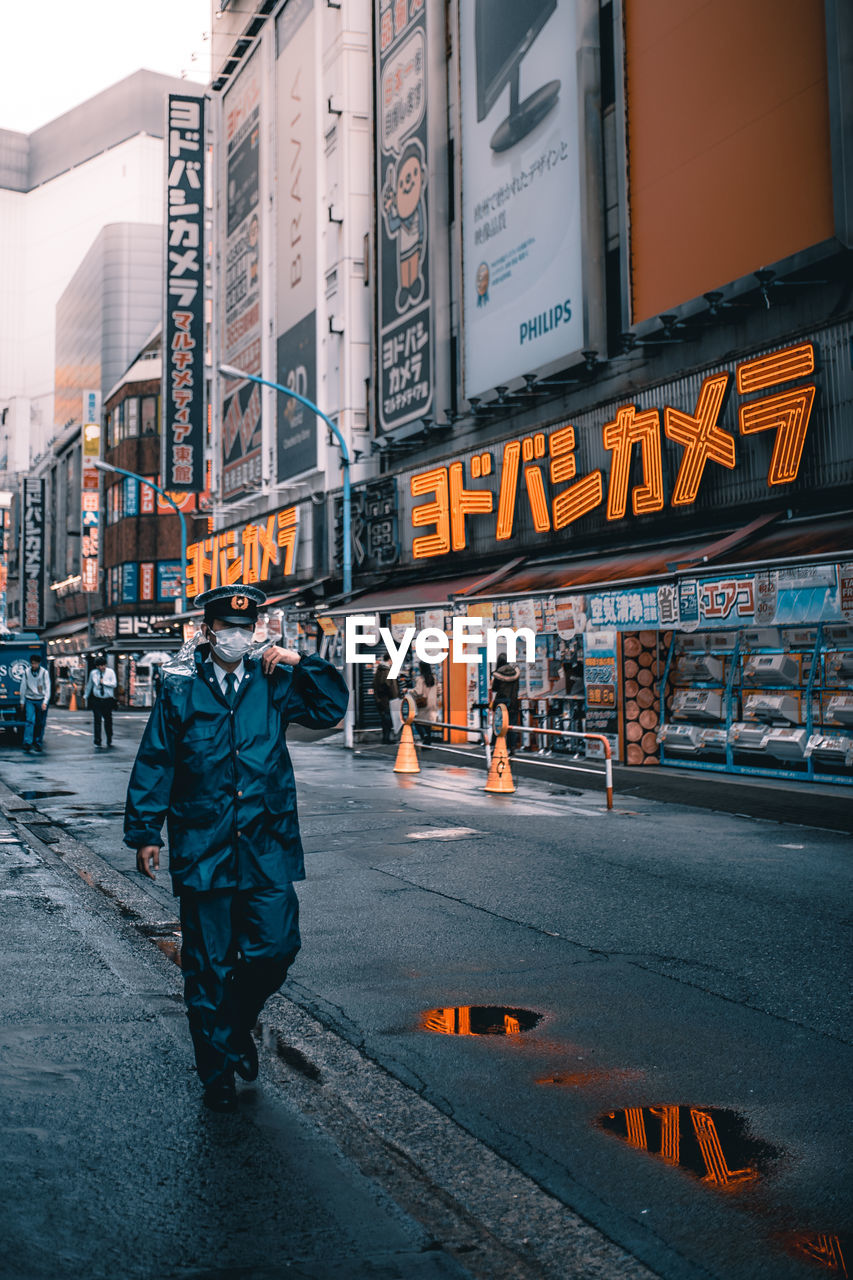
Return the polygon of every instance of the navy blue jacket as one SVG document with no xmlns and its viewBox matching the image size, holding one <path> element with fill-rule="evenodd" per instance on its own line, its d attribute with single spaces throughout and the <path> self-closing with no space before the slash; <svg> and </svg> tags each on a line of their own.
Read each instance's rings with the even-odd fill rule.
<svg viewBox="0 0 853 1280">
<path fill-rule="evenodd" d="M 349 695 L 344 679 L 332 665 L 315 655 L 304 655 L 296 667 L 278 666 L 268 678 L 257 661 L 247 659 L 233 709 L 222 693 L 212 664 L 199 655 L 194 676 L 167 674 L 145 730 L 130 779 L 125 810 L 125 843 L 135 849 L 148 845 L 162 845 L 161 828 L 167 818 L 173 892 L 278 887 L 304 878 L 303 854 L 299 831 L 294 773 L 285 741 L 285 730 L 290 721 L 314 729 L 333 727 L 344 717 Z"/>
</svg>

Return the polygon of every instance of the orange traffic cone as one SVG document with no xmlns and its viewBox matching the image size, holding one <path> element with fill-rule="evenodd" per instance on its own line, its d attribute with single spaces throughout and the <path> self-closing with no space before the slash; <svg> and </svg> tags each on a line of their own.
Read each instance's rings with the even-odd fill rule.
<svg viewBox="0 0 853 1280">
<path fill-rule="evenodd" d="M 411 774 L 420 772 L 414 741 L 413 732 L 411 725 L 416 715 L 417 709 L 414 698 L 407 694 L 403 700 L 401 711 L 403 722 L 399 746 L 394 768 L 395 773 Z"/>
<path fill-rule="evenodd" d="M 68 710 L 76 712 L 78 710 L 78 706 L 75 691 L 72 689 L 70 696 L 68 707 Z"/>
<path fill-rule="evenodd" d="M 421 772 L 415 747 L 412 729 L 410 723 L 405 723 L 402 728 L 399 746 L 393 772 L 409 774 Z"/>
<path fill-rule="evenodd" d="M 512 778 L 509 755 L 507 749 L 505 736 L 501 735 L 495 741 L 491 763 L 486 784 L 483 790 L 495 794 L 512 794 L 516 789 Z"/>
<path fill-rule="evenodd" d="M 509 722 L 508 710 L 504 704 L 499 704 L 495 707 L 493 719 L 494 744 L 491 762 L 486 784 L 484 790 L 493 794 L 512 794 L 515 790 L 511 772 L 509 756 L 506 741 Z"/>
</svg>

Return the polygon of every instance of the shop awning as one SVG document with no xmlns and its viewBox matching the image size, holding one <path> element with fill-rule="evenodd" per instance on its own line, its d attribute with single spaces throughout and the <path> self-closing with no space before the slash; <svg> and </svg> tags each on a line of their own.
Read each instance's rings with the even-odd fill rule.
<svg viewBox="0 0 853 1280">
<path fill-rule="evenodd" d="M 89 623 L 87 619 L 74 619 L 61 623 L 55 624 L 40 633 L 40 639 L 45 640 L 54 640 L 78 634 L 88 629 Z"/>
<path fill-rule="evenodd" d="M 770 525 L 773 517 L 759 519 L 745 526 L 696 543 L 683 542 L 640 548 L 604 555 L 556 559 L 525 564 L 502 581 L 497 589 L 476 591 L 478 598 L 521 596 L 532 594 L 586 592 L 595 587 L 616 583 L 632 584 L 651 581 L 739 566 L 756 568 L 813 559 L 853 559 L 851 522 L 843 517 L 813 518 Z"/>
<path fill-rule="evenodd" d="M 328 616 L 338 616 L 344 614 L 386 612 L 445 606 L 455 598 L 466 598 L 475 592 L 500 582 L 503 590 L 503 581 L 512 570 L 522 563 L 522 558 L 515 558 L 497 570 L 438 580 L 431 582 L 418 582 L 396 585 L 387 582 L 380 588 L 367 592 L 353 600 L 326 607 L 322 611 Z"/>
<path fill-rule="evenodd" d="M 277 606 L 297 599 L 303 595 L 314 591 L 331 580 L 331 574 L 312 581 L 298 584 L 284 592 L 268 596 L 265 605 L 261 606 L 262 609 L 272 606 Z"/>
</svg>

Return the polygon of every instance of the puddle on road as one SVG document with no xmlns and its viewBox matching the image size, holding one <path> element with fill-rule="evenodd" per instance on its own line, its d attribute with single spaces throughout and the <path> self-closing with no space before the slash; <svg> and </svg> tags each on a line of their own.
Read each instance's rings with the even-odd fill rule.
<svg viewBox="0 0 853 1280">
<path fill-rule="evenodd" d="M 670 1165 L 681 1169 L 705 1183 L 719 1188 L 734 1189 L 753 1183 L 770 1172 L 772 1164 L 783 1156 L 781 1151 L 751 1134 L 745 1117 L 733 1111 L 720 1108 L 702 1108 L 685 1105 L 663 1105 L 629 1108 L 605 1113 L 597 1119 L 598 1126 L 638 1150 L 645 1151 Z"/>
<path fill-rule="evenodd" d="M 786 1233 L 779 1238 L 787 1252 L 798 1258 L 804 1258 L 836 1276 L 850 1278 L 849 1262 L 853 1257 L 853 1237 L 848 1233 L 839 1234 L 819 1233 Z"/>
<path fill-rule="evenodd" d="M 181 948 L 182 936 L 179 928 L 160 931 L 143 927 L 142 931 L 161 951 L 166 957 L 180 968 L 181 964 Z"/>
<path fill-rule="evenodd" d="M 418 1029 L 446 1035 L 518 1035 L 531 1030 L 539 1024 L 543 1015 L 534 1011 L 516 1008 L 489 1006 L 457 1006 L 427 1010 L 421 1014 Z"/>
<path fill-rule="evenodd" d="M 443 841 L 463 839 L 482 836 L 486 833 L 467 827 L 448 827 L 444 828 L 436 827 L 408 832 L 406 838 L 413 840 L 432 840 Z"/>
</svg>

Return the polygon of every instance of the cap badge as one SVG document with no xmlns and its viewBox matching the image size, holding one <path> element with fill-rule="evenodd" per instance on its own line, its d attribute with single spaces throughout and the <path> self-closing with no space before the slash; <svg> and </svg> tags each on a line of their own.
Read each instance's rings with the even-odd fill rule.
<svg viewBox="0 0 853 1280">
<path fill-rule="evenodd" d="M 235 595 L 231 599 L 230 604 L 233 609 L 243 611 L 249 609 L 249 599 L 244 596 Z"/>
</svg>

